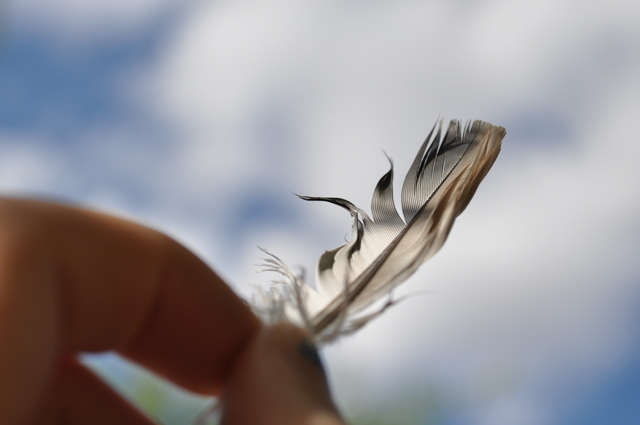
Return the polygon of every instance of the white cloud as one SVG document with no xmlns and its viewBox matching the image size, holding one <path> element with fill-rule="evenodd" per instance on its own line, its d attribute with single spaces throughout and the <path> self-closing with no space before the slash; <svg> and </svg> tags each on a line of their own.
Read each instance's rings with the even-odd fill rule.
<svg viewBox="0 0 640 425">
<path fill-rule="evenodd" d="M 616 361 L 631 334 L 623 302 L 638 291 L 632 284 L 631 257 L 623 255 L 635 245 L 626 231 L 634 222 L 640 206 L 635 183 L 639 176 L 632 163 L 638 152 L 634 114 L 640 82 L 637 57 L 632 54 L 640 35 L 630 17 L 635 10 L 628 2 L 573 6 L 571 2 L 520 3 L 492 1 L 466 6 L 450 3 L 375 3 L 361 7 L 342 3 L 313 5 L 282 1 L 268 7 L 250 2 L 207 6 L 193 12 L 161 59 L 153 80 L 154 107 L 185 133 L 186 164 L 198 164 L 189 158 L 201 158 L 202 179 L 242 174 L 246 179 L 295 162 L 297 176 L 286 189 L 346 197 L 365 207 L 376 179 L 387 168 L 378 148 L 389 151 L 403 170 L 437 114 L 495 120 L 549 107 L 570 130 L 569 134 L 548 133 L 554 139 L 540 145 L 524 146 L 522 138 L 531 137 L 517 128 L 508 134 L 501 158 L 456 228 L 445 250 L 408 283 L 406 290 L 433 289 L 436 293 L 405 302 L 356 336 L 328 350 L 339 396 L 352 399 L 349 380 L 369 395 L 384 377 L 384 391 L 399 390 L 409 379 L 433 382 L 459 393 L 457 400 L 492 424 L 552 423 L 555 388 L 588 376 L 596 380 Z M 275 98 L 284 99 L 285 118 L 294 123 L 296 141 L 288 141 L 287 154 L 266 164 L 258 158 L 246 161 L 247 154 L 264 140 L 245 136 L 258 110 Z M 470 377 L 488 371 L 489 382 L 504 369 L 516 376 L 508 394 L 475 407 L 464 402 Z M 318 218 L 320 233 L 331 226 L 348 233 L 349 218 L 337 212 L 329 223 Z M 284 259 L 299 264 L 292 247 Z M 301 239 L 296 245 L 306 247 L 317 242 Z"/>
<path fill-rule="evenodd" d="M 473 383 L 473 376 L 487 367 L 511 368 L 517 376 L 508 397 L 529 399 L 522 420 L 498 419 L 514 407 L 500 398 L 474 411 L 477 416 L 494 412 L 485 423 L 500 424 L 553 423 L 550 410 L 558 399 L 567 400 L 567 394 L 579 393 L 584 382 L 597 382 L 614 367 L 634 340 L 635 326 L 632 313 L 638 306 L 628 301 L 638 297 L 636 260 L 640 170 L 633 163 L 640 150 L 636 142 L 640 135 L 632 117 L 637 109 L 640 79 L 630 73 L 599 104 L 591 105 L 598 120 L 581 123 L 580 144 L 568 151 L 529 152 L 527 156 L 509 156 L 511 163 L 498 162 L 468 211 L 460 219 L 445 250 L 410 281 L 406 290 L 433 289 L 434 293 L 408 301 L 369 330 L 338 347 L 334 359 L 340 369 L 336 373 L 337 387 L 348 384 L 340 377 L 346 368 L 361 371 L 357 379 L 372 380 L 371 376 L 392 376 L 400 368 L 409 367 L 426 381 L 455 388 L 460 399 Z M 525 418 L 537 418 L 541 414 L 549 418 L 530 422 Z M 509 150 L 509 135 L 503 148 Z M 403 375 L 396 383 L 402 385 Z"/>
<path fill-rule="evenodd" d="M 67 161 L 64 156 L 53 150 L 45 151 L 38 146 L 38 139 L 26 136 L 16 136 L 2 132 L 0 138 L 3 142 L 0 146 L 0 190 L 6 194 L 14 194 L 25 193 L 33 195 L 43 194 L 50 190 L 55 191 L 55 187 L 68 182 L 70 176 L 65 171 Z M 34 193 L 37 189 L 38 193 Z"/>
</svg>

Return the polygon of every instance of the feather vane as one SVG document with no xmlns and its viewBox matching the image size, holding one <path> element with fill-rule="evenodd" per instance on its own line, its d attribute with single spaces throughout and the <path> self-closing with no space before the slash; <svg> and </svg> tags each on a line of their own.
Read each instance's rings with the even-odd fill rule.
<svg viewBox="0 0 640 425">
<path fill-rule="evenodd" d="M 394 288 L 405 280 L 442 247 L 457 216 L 464 210 L 475 193 L 478 186 L 497 158 L 506 129 L 478 120 L 462 125 L 456 120 L 452 120 L 444 133 L 441 119 L 435 125 L 420 148 L 403 182 L 401 196 L 402 217 L 395 206 L 393 194 L 394 167 L 390 159 L 390 170 L 377 182 L 371 202 L 371 216 L 347 200 L 340 198 L 300 196 L 303 200 L 329 202 L 347 210 L 352 216 L 352 240 L 344 245 L 323 253 L 318 261 L 315 290 L 304 282 L 304 277 L 290 268 L 277 257 L 269 253 L 265 263 L 265 269 L 278 273 L 283 277 L 266 291 L 261 291 L 253 306 L 267 323 L 287 321 L 307 329 L 319 343 L 328 342 L 360 328 L 396 302 L 391 295 Z M 368 308 L 387 297 L 387 301 L 376 310 L 367 313 Z"/>
</svg>

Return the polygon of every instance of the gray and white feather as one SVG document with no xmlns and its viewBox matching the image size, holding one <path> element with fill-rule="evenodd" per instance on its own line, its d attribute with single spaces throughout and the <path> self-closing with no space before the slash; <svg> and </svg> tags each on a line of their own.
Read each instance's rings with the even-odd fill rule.
<svg viewBox="0 0 640 425">
<path fill-rule="evenodd" d="M 323 253 L 318 261 L 315 289 L 304 282 L 304 277 L 290 268 L 270 252 L 265 260 L 265 269 L 279 273 L 282 277 L 266 290 L 259 291 L 253 302 L 254 308 L 266 323 L 289 322 L 307 329 L 319 343 L 329 342 L 344 334 L 357 330 L 394 303 L 391 295 L 394 288 L 405 280 L 440 249 L 447 237 L 456 217 L 464 210 L 497 157 L 506 132 L 504 128 L 478 120 L 462 125 L 454 119 L 443 133 L 442 121 L 438 121 L 422 145 L 404 180 L 401 195 L 402 217 L 395 206 L 393 194 L 393 164 L 376 186 L 371 203 L 371 216 L 347 200 L 339 198 L 299 196 L 304 200 L 329 202 L 347 210 L 352 216 L 352 240 L 346 244 Z M 371 311 L 375 302 L 383 303 Z"/>
</svg>

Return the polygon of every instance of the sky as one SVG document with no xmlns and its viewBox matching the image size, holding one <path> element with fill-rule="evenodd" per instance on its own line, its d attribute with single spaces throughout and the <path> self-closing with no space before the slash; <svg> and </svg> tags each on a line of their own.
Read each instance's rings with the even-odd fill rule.
<svg viewBox="0 0 640 425">
<path fill-rule="evenodd" d="M 492 425 L 631 424 L 640 423 L 640 339 L 636 334 L 640 313 L 640 177 L 637 114 L 640 109 L 640 5 L 630 1 L 397 0 L 393 1 L 121 0 L 6 1 L 0 6 L 0 193 L 6 196 L 34 196 L 73 202 L 138 221 L 173 236 L 204 258 L 244 297 L 250 298 L 253 285 L 265 285 L 271 277 L 257 272 L 263 246 L 287 262 L 312 271 L 321 252 L 342 244 L 350 231 L 350 216 L 333 206 L 302 202 L 292 193 L 343 197 L 366 209 L 377 179 L 388 169 L 387 152 L 401 177 L 437 118 L 481 119 L 507 128 L 502 152 L 465 213 L 458 219 L 443 250 L 398 289 L 398 295 L 414 294 L 354 335 L 322 350 L 336 399 L 349 418 L 376 418 L 394 424 Z M 97 365 L 127 393 L 126 367 L 109 357 Z"/>
</svg>

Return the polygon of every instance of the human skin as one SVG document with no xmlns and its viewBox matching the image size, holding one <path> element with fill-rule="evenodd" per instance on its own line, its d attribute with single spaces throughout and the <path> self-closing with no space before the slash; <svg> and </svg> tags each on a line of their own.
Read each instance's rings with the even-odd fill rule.
<svg viewBox="0 0 640 425">
<path fill-rule="evenodd" d="M 344 424 L 332 402 L 321 365 L 317 362 L 305 332 L 290 325 L 263 326 L 250 310 L 210 268 L 180 244 L 155 230 L 111 216 L 79 208 L 36 200 L 0 198 L 0 425 L 64 424 L 96 424 L 148 425 L 154 423 L 113 391 L 77 359 L 79 353 L 113 351 L 159 374 L 190 391 L 223 398 L 222 416 L 224 425 L 337 425 Z"/>
</svg>

